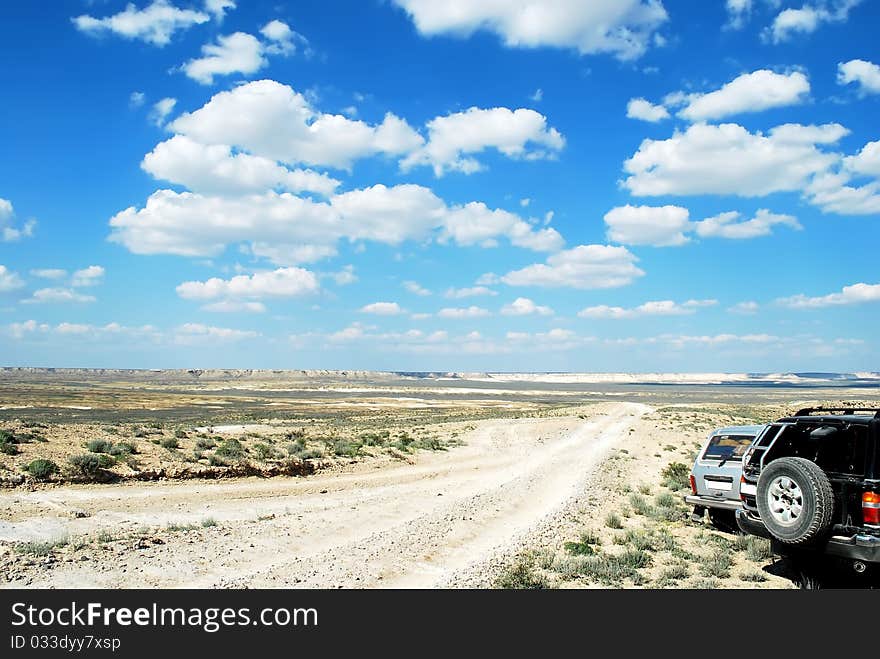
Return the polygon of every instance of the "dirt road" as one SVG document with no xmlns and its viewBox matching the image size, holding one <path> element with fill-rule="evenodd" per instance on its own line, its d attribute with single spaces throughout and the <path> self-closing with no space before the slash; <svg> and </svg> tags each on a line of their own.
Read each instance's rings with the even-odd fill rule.
<svg viewBox="0 0 880 659">
<path fill-rule="evenodd" d="M 363 465 L 351 472 L 302 478 L 246 479 L 222 483 L 195 482 L 58 488 L 34 492 L 0 493 L 0 541 L 12 542 L 105 534 L 99 549 L 46 565 L 35 559 L 10 586 L 46 587 L 432 587 L 469 582 L 468 575 L 483 570 L 492 556 L 516 547 L 587 488 L 602 459 L 651 408 L 634 403 L 610 403 L 593 406 L 587 418 L 507 419 L 482 422 L 464 439 L 467 445 L 447 452 L 417 455 L 416 463 L 378 469 Z M 197 526 L 189 531 L 168 529 L 170 524 Z M 210 518 L 217 526 L 200 526 Z"/>
</svg>

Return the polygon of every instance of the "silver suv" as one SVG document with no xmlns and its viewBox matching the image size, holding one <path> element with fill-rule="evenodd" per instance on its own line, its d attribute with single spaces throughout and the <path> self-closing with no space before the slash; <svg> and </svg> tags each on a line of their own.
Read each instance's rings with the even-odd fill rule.
<svg viewBox="0 0 880 659">
<path fill-rule="evenodd" d="M 684 497 L 686 503 L 695 507 L 691 518 L 696 521 L 701 520 L 707 511 L 711 522 L 719 529 L 727 531 L 737 531 L 735 512 L 742 507 L 740 495 L 740 481 L 742 474 L 742 458 L 755 439 L 765 427 L 764 425 L 722 427 L 712 432 L 698 454 L 690 476 L 691 494 Z"/>
</svg>

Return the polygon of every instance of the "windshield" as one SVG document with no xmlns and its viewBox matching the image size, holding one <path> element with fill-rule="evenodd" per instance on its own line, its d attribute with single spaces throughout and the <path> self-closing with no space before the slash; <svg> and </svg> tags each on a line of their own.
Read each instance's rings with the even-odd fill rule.
<svg viewBox="0 0 880 659">
<path fill-rule="evenodd" d="M 711 439 L 703 455 L 703 459 L 726 460 L 730 460 L 741 461 L 743 455 L 754 440 L 754 436 L 748 435 L 715 435 Z"/>
</svg>

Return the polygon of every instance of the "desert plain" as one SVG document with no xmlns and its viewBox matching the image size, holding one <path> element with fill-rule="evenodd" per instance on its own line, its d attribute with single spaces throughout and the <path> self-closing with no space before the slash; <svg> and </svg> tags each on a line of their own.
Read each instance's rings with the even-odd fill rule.
<svg viewBox="0 0 880 659">
<path fill-rule="evenodd" d="M 691 463 L 710 430 L 717 427 L 768 422 L 805 406 L 857 402 L 878 406 L 878 374 L 496 374 L 206 370 L 148 371 L 8 368 L 0 370 L 0 587 L 203 588 L 475 588 L 793 588 L 796 581 L 762 539 L 716 530 L 706 520 L 694 522 L 682 500 Z"/>
</svg>

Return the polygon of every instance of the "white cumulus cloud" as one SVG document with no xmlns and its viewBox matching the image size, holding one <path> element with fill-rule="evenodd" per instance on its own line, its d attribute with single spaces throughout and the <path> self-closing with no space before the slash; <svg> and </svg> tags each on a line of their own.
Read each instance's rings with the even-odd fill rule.
<svg viewBox="0 0 880 659">
<path fill-rule="evenodd" d="M 873 302 L 880 302 L 880 284 L 858 283 L 843 287 L 841 291 L 821 296 L 811 297 L 801 294 L 777 300 L 777 303 L 790 308 L 801 309 L 811 309 L 835 306 L 852 305 Z"/>
<path fill-rule="evenodd" d="M 844 85 L 855 83 L 858 87 L 860 94 L 880 94 L 880 66 L 872 62 L 859 59 L 855 59 L 846 62 L 838 64 L 838 75 L 837 79 L 839 84 Z"/>
<path fill-rule="evenodd" d="M 820 146 L 834 143 L 850 132 L 838 123 L 815 126 L 788 124 L 774 128 L 767 134 L 750 132 L 738 124 L 709 125 L 700 123 L 690 126 L 684 133 L 677 132 L 666 140 L 645 139 L 635 154 L 623 164 L 628 177 L 623 181 L 624 187 L 637 196 L 673 195 L 728 194 L 750 197 L 764 196 L 774 192 L 802 190 L 814 175 L 825 172 L 840 160 L 838 155 L 821 150 Z"/>
<path fill-rule="evenodd" d="M 659 42 L 657 31 L 668 17 L 660 0 L 544 0 L 538 3 L 531 0 L 447 0 L 441 3 L 434 0 L 393 0 L 409 14 L 419 32 L 424 35 L 446 34 L 456 36 L 467 36 L 480 30 L 497 34 L 506 46 L 522 48 L 551 47 L 573 49 L 582 54 L 609 53 L 622 60 L 630 60 L 641 56 L 652 43 Z"/>
<path fill-rule="evenodd" d="M 492 314 L 487 309 L 472 305 L 465 308 L 443 308 L 437 313 L 437 317 L 451 319 L 469 319 L 487 317 Z"/>
<path fill-rule="evenodd" d="M 546 118 L 534 110 L 521 108 L 514 110 L 502 107 L 487 109 L 472 107 L 465 111 L 435 118 L 427 123 L 429 138 L 426 144 L 405 158 L 400 165 L 405 170 L 423 164 L 432 166 L 436 175 L 441 176 L 448 171 L 471 173 L 482 170 L 484 166 L 472 155 L 493 148 L 509 158 L 536 159 L 550 157 L 563 148 L 565 140 L 556 129 L 548 126 Z"/>
<path fill-rule="evenodd" d="M 603 217 L 608 228 L 607 236 L 610 241 L 630 245 L 676 246 L 690 242 L 686 234 L 691 228 L 688 209 L 682 207 L 669 205 L 659 207 L 626 205 L 612 209 Z"/>
<path fill-rule="evenodd" d="M 16 272 L 12 271 L 5 265 L 0 265 L 0 292 L 7 292 L 21 288 L 25 285 L 23 280 Z"/>
<path fill-rule="evenodd" d="M 504 283 L 513 286 L 565 287 L 580 289 L 599 289 L 626 286 L 645 274 L 635 265 L 638 259 L 624 247 L 603 245 L 581 245 L 571 249 L 562 251 L 550 256 L 545 263 L 535 264 L 508 273 L 500 278 Z"/>
<path fill-rule="evenodd" d="M 71 19 L 78 30 L 93 35 L 100 35 L 110 33 L 129 39 L 137 39 L 158 46 L 163 46 L 169 43 L 175 32 L 187 29 L 195 25 L 206 23 L 210 20 L 210 15 L 200 11 L 178 8 L 167 0 L 154 0 L 151 4 L 139 10 L 132 2 L 128 4 L 124 10 L 113 15 L 102 18 L 96 18 L 89 15 L 81 15 Z"/>
<path fill-rule="evenodd" d="M 362 313 L 386 316 L 391 316 L 398 315 L 404 312 L 404 311 L 397 302 L 375 302 L 361 307 L 359 311 Z"/>
<path fill-rule="evenodd" d="M 313 272 L 300 268 L 290 267 L 277 269 L 273 271 L 259 272 L 252 275 L 238 275 L 227 280 L 215 277 L 205 281 L 191 281 L 180 284 L 176 290 L 181 298 L 193 300 L 209 300 L 224 299 L 228 300 L 251 299 L 260 299 L 270 297 L 298 297 L 316 294 L 320 289 L 318 279 Z"/>
<path fill-rule="evenodd" d="M 529 298 L 519 297 L 509 304 L 502 307 L 501 314 L 511 316 L 538 315 L 553 315 L 553 311 L 550 307 L 538 305 Z"/>
<path fill-rule="evenodd" d="M 717 300 L 711 299 L 698 300 L 694 299 L 681 303 L 670 300 L 649 301 L 633 308 L 626 308 L 618 306 L 600 305 L 585 308 L 578 313 L 578 317 L 593 319 L 629 319 L 647 316 L 677 316 L 694 314 L 697 309 L 717 305 Z"/>
<path fill-rule="evenodd" d="M 776 43 L 788 41 L 798 34 L 809 34 L 814 32 L 824 23 L 842 23 L 848 20 L 850 11 L 859 4 L 862 0 L 837 0 L 821 1 L 808 3 L 799 8 L 787 8 L 780 12 L 774 19 L 771 25 L 764 31 L 763 36 L 766 40 Z"/>
<path fill-rule="evenodd" d="M 670 118 L 670 114 L 666 107 L 662 105 L 656 105 L 643 98 L 633 98 L 628 102 L 626 117 L 654 123 Z"/>
<path fill-rule="evenodd" d="M 694 122 L 720 119 L 737 114 L 758 112 L 773 108 L 789 106 L 801 103 L 810 95 L 810 84 L 806 75 L 798 71 L 787 74 L 780 74 L 764 69 L 741 75 L 715 91 L 704 94 L 691 95 L 688 104 L 679 112 L 679 116 Z"/>
</svg>

